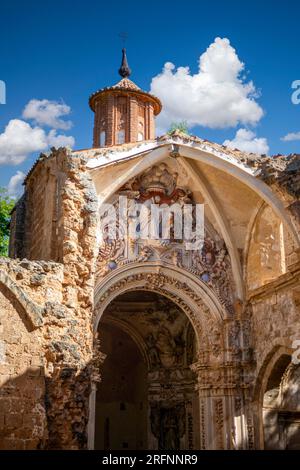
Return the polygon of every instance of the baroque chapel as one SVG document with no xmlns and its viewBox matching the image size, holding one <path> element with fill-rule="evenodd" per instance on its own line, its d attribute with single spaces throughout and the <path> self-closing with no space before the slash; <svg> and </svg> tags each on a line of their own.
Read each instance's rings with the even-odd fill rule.
<svg viewBox="0 0 300 470">
<path fill-rule="evenodd" d="M 176 130 L 160 137 L 155 137 L 155 118 L 164 106 L 158 98 L 142 90 L 128 78 L 131 74 L 124 49 L 119 83 L 99 90 L 90 96 L 89 105 L 94 115 L 93 147 L 85 150 L 53 149 L 47 154 L 41 154 L 26 176 L 23 195 L 13 210 L 11 223 L 10 258 L 0 258 L 0 449 L 100 449 L 104 450 L 283 449 L 300 449 L 300 248 L 299 155 L 268 157 L 231 149 Z M 124 236 L 124 224 L 116 222 L 115 237 L 111 236 L 110 206 L 120 212 L 120 196 L 135 204 L 151 205 L 204 207 L 203 241 L 200 247 L 188 248 L 172 231 L 169 238 Z M 135 218 L 126 207 L 125 219 L 135 223 Z"/>
</svg>

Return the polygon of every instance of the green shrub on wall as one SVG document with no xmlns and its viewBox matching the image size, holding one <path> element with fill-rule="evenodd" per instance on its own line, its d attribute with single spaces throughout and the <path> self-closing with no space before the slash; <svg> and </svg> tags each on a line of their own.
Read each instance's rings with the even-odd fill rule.
<svg viewBox="0 0 300 470">
<path fill-rule="evenodd" d="M 187 122 L 186 121 L 183 121 L 179 122 L 172 122 L 168 131 L 168 134 L 171 134 L 175 132 L 176 131 L 178 131 L 183 133 L 189 135 Z"/>
<path fill-rule="evenodd" d="M 10 213 L 14 206 L 16 201 L 7 194 L 7 190 L 3 188 L 0 188 L 0 256 L 8 256 L 9 237 L 10 227 Z"/>
</svg>

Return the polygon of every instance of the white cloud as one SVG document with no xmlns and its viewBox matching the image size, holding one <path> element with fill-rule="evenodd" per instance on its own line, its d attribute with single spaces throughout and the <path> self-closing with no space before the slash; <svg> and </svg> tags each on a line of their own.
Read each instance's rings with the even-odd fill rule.
<svg viewBox="0 0 300 470">
<path fill-rule="evenodd" d="M 32 119 L 36 123 L 42 126 L 46 126 L 57 129 L 62 129 L 66 130 L 72 128 L 72 121 L 65 121 L 60 118 L 69 114 L 70 114 L 71 108 L 64 103 L 60 103 L 56 101 L 52 101 L 45 99 L 41 100 L 33 99 L 28 102 L 23 111 L 23 118 L 28 119 Z"/>
<path fill-rule="evenodd" d="M 249 130 L 241 128 L 237 131 L 235 136 L 233 140 L 225 140 L 223 144 L 224 145 L 232 149 L 238 149 L 245 152 L 261 154 L 268 154 L 269 148 L 266 138 L 257 138 L 255 133 Z"/>
<path fill-rule="evenodd" d="M 75 143 L 75 140 L 73 136 L 67 136 L 63 134 L 57 135 L 56 132 L 58 132 L 54 129 L 52 129 L 49 133 L 47 137 L 47 140 L 50 147 L 54 146 L 54 147 L 58 148 L 59 147 L 73 147 Z"/>
<path fill-rule="evenodd" d="M 4 131 L 0 136 L 0 164 L 8 164 L 17 165 L 23 162 L 26 158 L 28 154 L 37 151 L 45 150 L 47 147 L 47 141 L 45 137 L 45 131 L 38 127 L 31 127 L 29 124 L 22 120 L 16 119 L 12 119 L 7 125 Z"/>
<path fill-rule="evenodd" d="M 295 141 L 300 140 L 300 131 L 298 132 L 289 133 L 280 139 L 283 141 Z"/>
<path fill-rule="evenodd" d="M 22 184 L 24 180 L 26 174 L 21 171 L 17 171 L 17 173 L 11 177 L 9 182 L 7 188 L 8 195 L 15 198 L 19 197 L 22 193 L 23 192 L 23 188 Z"/>
<path fill-rule="evenodd" d="M 199 125 L 214 128 L 234 127 L 240 123 L 255 125 L 263 117 L 263 110 L 256 101 L 257 93 L 252 81 L 246 82 L 241 74 L 244 69 L 244 65 L 239 59 L 234 48 L 230 44 L 229 40 L 225 38 L 217 38 L 199 58 L 199 71 L 193 75 L 187 67 L 176 67 L 170 62 L 165 63 L 162 73 L 154 77 L 151 84 L 151 92 L 162 100 L 163 110 L 156 120 L 159 128 L 167 129 L 173 121 L 186 121 L 189 126 Z"/>
<path fill-rule="evenodd" d="M 54 147 L 67 146 L 72 147 L 75 142 L 74 137 L 61 134 L 57 135 L 55 130 L 52 130 L 47 134 L 44 129 L 37 127 L 33 127 L 28 123 L 22 120 L 16 119 L 12 119 L 7 125 L 4 131 L 0 136 L 0 164 L 8 164 L 17 165 L 23 162 L 30 153 L 44 151 L 49 147 L 56 146 Z"/>
</svg>

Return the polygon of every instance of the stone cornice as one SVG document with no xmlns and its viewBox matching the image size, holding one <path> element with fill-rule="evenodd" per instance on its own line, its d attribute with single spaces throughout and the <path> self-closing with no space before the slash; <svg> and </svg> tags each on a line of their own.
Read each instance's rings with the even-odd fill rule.
<svg viewBox="0 0 300 470">
<path fill-rule="evenodd" d="M 287 272 L 276 279 L 263 286 L 248 292 L 247 295 L 247 300 L 258 301 L 273 294 L 282 290 L 288 289 L 292 287 L 299 287 L 300 275 L 300 262 L 298 262 L 291 266 L 290 265 L 288 272 Z"/>
</svg>

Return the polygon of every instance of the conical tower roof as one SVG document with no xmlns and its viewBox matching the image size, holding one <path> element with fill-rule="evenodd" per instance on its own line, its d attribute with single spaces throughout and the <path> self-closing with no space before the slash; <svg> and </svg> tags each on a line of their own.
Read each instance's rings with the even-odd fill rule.
<svg viewBox="0 0 300 470">
<path fill-rule="evenodd" d="M 140 89 L 135 83 L 128 78 L 131 74 L 131 70 L 129 67 L 126 54 L 126 51 L 123 47 L 122 54 L 122 60 L 121 65 L 119 69 L 119 73 L 122 78 L 118 83 L 109 87 L 105 87 L 98 90 L 90 96 L 89 101 L 90 108 L 95 112 L 95 104 L 98 98 L 107 94 L 124 92 L 126 94 L 135 94 L 139 96 L 139 98 L 146 102 L 151 102 L 153 106 L 155 115 L 159 114 L 162 108 L 162 105 L 159 99 L 153 95 Z"/>
</svg>

